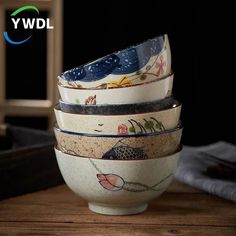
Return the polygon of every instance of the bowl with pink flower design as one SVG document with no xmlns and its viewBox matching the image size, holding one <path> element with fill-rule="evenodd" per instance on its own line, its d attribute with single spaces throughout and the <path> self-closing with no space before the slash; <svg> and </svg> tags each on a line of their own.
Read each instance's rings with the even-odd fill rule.
<svg viewBox="0 0 236 236">
<path fill-rule="evenodd" d="M 89 209 L 97 213 L 108 215 L 127 215 L 140 213 L 146 210 L 149 202 L 163 193 L 171 183 L 175 172 L 180 155 L 181 147 L 176 152 L 169 155 L 154 159 L 138 160 L 127 161 L 125 160 L 106 160 L 102 159 L 86 158 L 62 152 L 58 147 L 55 147 L 56 158 L 61 172 L 64 179 L 69 188 L 88 202 Z"/>
</svg>

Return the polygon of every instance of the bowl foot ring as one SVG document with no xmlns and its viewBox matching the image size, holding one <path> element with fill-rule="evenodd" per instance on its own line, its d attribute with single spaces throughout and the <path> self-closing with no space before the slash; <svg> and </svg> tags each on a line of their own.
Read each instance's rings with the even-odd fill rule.
<svg viewBox="0 0 236 236">
<path fill-rule="evenodd" d="M 90 210 L 96 213 L 107 215 L 128 215 L 137 214 L 143 212 L 147 209 L 148 204 L 142 204 L 131 207 L 124 207 L 101 204 L 93 203 L 88 203 L 88 206 Z"/>
</svg>

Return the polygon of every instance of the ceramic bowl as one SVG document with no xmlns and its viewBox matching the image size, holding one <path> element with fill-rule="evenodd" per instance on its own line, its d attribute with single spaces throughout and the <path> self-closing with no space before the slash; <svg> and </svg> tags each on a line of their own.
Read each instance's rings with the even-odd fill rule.
<svg viewBox="0 0 236 236">
<path fill-rule="evenodd" d="M 68 103 L 75 104 L 93 105 L 108 104 L 134 104 L 138 103 L 149 102 L 162 99 L 167 97 L 171 95 L 172 88 L 173 84 L 173 73 L 161 79 L 157 79 L 150 82 L 146 82 L 142 84 L 136 85 L 127 86 L 127 87 L 104 89 L 85 89 L 66 87 L 59 84 L 58 85 L 59 92 L 63 101 Z M 157 76 L 152 75 L 153 78 Z"/>
<path fill-rule="evenodd" d="M 170 155 L 160 158 L 145 160 L 121 161 L 106 160 L 87 158 L 66 154 L 56 148 L 55 149 L 58 164 L 63 177 L 70 189 L 83 198 L 88 201 L 89 209 L 97 213 L 109 215 L 126 215 L 139 213 L 145 211 L 148 205 L 148 202 L 157 197 L 167 189 L 171 182 L 177 167 L 177 163 L 180 155 L 180 150 Z"/>
<path fill-rule="evenodd" d="M 57 122 L 60 129 L 75 132 L 85 133 L 92 134 L 100 134 L 115 135 L 120 134 L 125 135 L 129 134 L 150 133 L 159 132 L 177 127 L 179 121 L 181 109 L 181 104 L 177 102 L 171 108 L 159 111 L 149 113 L 145 113 L 122 115 L 89 115 L 77 114 L 62 112 L 58 106 L 54 109 Z"/>
<path fill-rule="evenodd" d="M 129 104 L 117 105 L 113 104 L 109 105 L 83 105 L 66 103 L 60 99 L 59 104 L 61 111 L 69 113 L 83 114 L 90 115 L 122 115 L 135 114 L 142 113 L 159 111 L 165 109 L 169 109 L 175 106 L 178 102 L 172 97 L 169 97 L 164 99 L 151 102 L 148 102 L 136 104 Z"/>
<path fill-rule="evenodd" d="M 144 81 L 152 81 L 155 77 L 149 76 L 153 74 L 158 78 L 160 78 L 169 74 L 171 69 L 171 56 L 169 43 L 167 35 L 163 35 L 146 41 L 142 43 L 111 54 L 90 63 L 72 69 L 61 74 L 58 78 L 60 83 L 65 86 L 80 88 L 99 88 L 124 87 L 128 85 L 141 83 Z"/>
<path fill-rule="evenodd" d="M 63 152 L 80 156 L 87 158 L 109 159 L 122 160 L 145 159 L 151 159 L 160 157 L 166 155 L 170 154 L 176 151 L 180 143 L 182 132 L 182 125 L 179 125 L 177 128 L 157 133 L 144 134 L 126 135 L 110 135 L 88 134 L 65 131 L 61 130 L 58 127 L 54 128 L 55 135 L 57 140 L 58 146 Z"/>
</svg>

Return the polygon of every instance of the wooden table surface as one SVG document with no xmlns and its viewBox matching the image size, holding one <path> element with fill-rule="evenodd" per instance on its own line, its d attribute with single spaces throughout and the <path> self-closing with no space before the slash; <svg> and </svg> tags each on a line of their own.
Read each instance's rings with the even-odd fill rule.
<svg viewBox="0 0 236 236">
<path fill-rule="evenodd" d="M 106 216 L 93 213 L 87 207 L 87 203 L 68 189 L 65 185 L 58 186 L 50 189 L 0 201 L 0 235 L 88 235 L 90 236 L 97 235 L 189 235 L 193 236 L 198 235 L 203 236 L 207 235 L 212 236 L 236 235 L 236 204 L 207 194 L 187 186 L 175 181 L 163 195 L 151 202 L 147 211 L 141 214 L 130 216 Z"/>
</svg>

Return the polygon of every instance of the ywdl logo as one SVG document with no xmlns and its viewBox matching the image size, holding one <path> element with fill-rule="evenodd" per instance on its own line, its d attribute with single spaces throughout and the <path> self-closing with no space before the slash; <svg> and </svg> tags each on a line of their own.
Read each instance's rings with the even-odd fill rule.
<svg viewBox="0 0 236 236">
<path fill-rule="evenodd" d="M 38 18 L 18 18 L 14 17 L 19 15 L 18 14 L 24 11 L 33 11 L 36 13 L 35 14 L 39 15 L 39 11 L 37 7 L 33 6 L 23 6 L 14 11 L 11 15 L 11 20 L 14 26 L 14 29 L 18 29 L 20 27 L 18 26 L 23 26 L 24 29 L 45 29 L 43 28 L 49 29 L 53 29 L 54 27 L 50 25 L 50 19 L 48 18 L 45 19 L 37 17 Z M 24 43 L 28 41 L 32 36 L 33 35 L 30 35 L 26 38 L 23 39 L 19 41 L 15 41 L 13 38 L 8 35 L 8 32 L 4 32 L 3 34 L 7 42 L 14 45 L 19 45 Z"/>
</svg>

